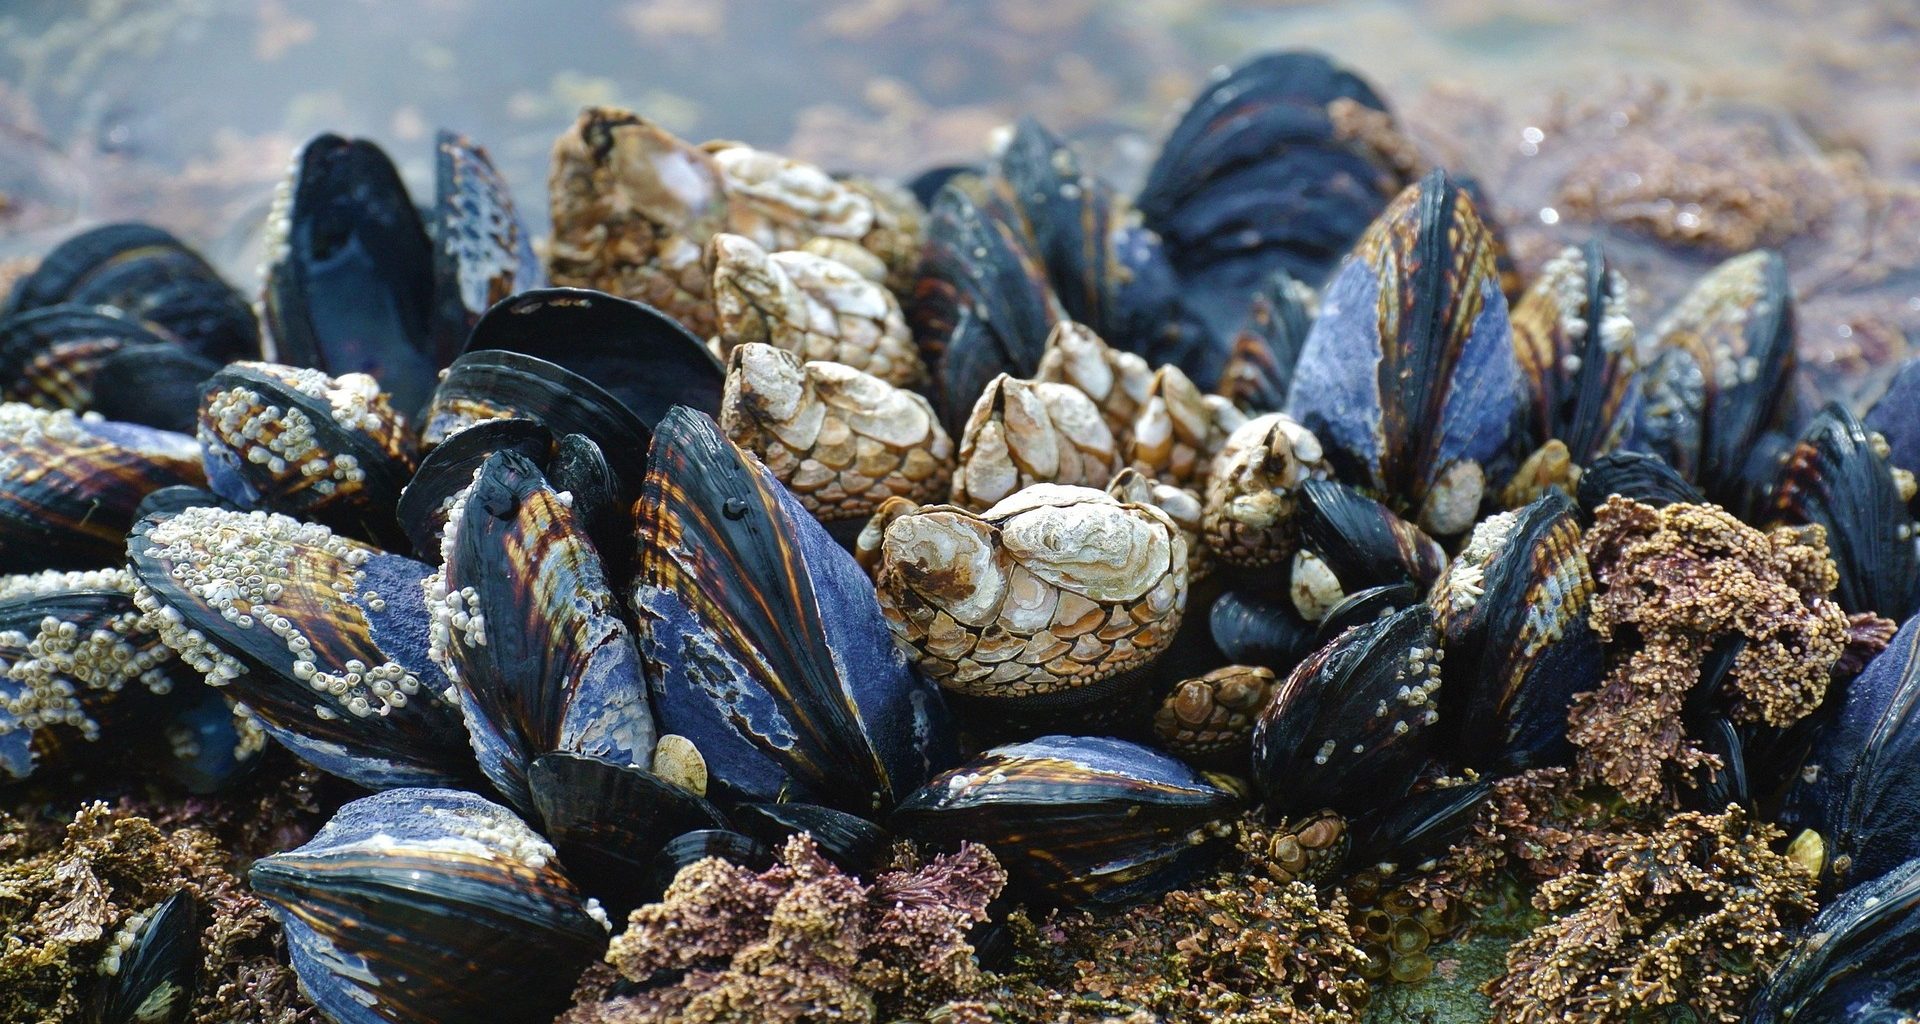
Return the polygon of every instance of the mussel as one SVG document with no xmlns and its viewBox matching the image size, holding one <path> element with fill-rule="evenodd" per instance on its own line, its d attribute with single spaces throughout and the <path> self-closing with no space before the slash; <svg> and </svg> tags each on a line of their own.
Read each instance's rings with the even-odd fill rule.
<svg viewBox="0 0 1920 1024">
<path fill-rule="evenodd" d="M 1297 524 L 1301 539 L 1289 573 L 1289 594 L 1303 619 L 1322 622 L 1346 597 L 1375 587 L 1408 585 L 1425 592 L 1448 566 L 1441 546 L 1417 527 L 1393 514 L 1388 507 L 1345 485 L 1328 480 L 1308 480 L 1299 487 Z"/>
<path fill-rule="evenodd" d="M 180 1024 L 188 1019 L 198 985 L 202 954 L 200 899 L 190 890 L 180 890 L 150 910 L 141 913 L 121 929 L 100 968 L 105 977 L 89 1018 L 90 1024 Z"/>
<path fill-rule="evenodd" d="M 1898 1024 L 1920 1014 L 1920 859 L 1907 861 L 1877 879 L 1850 888 L 1809 923 L 1747 1010 L 1748 1024 L 1840 1024 Z"/>
<path fill-rule="evenodd" d="M 1913 613 L 1920 594 L 1920 553 L 1916 553 L 1914 521 L 1906 506 L 1914 488 L 1911 474 L 1904 476 L 1905 494 L 1899 472 L 1888 463 L 1886 441 L 1868 432 L 1845 407 L 1834 403 L 1817 415 L 1783 464 L 1772 497 L 1772 513 L 1790 524 L 1817 524 L 1825 528 L 1828 548 L 1840 578 L 1833 597 L 1849 613 L 1872 612 L 1899 622 Z"/>
</svg>

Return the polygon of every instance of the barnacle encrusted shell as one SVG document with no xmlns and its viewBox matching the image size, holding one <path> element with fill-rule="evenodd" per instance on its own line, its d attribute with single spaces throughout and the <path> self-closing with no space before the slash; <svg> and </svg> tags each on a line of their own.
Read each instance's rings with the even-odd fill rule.
<svg viewBox="0 0 1920 1024">
<path fill-rule="evenodd" d="M 954 446 L 925 398 L 838 362 L 802 361 L 797 355 L 769 345 L 749 344 L 736 348 L 730 358 L 719 422 L 728 439 L 754 453 L 815 517 L 824 521 L 866 518 L 889 496 L 925 503 L 944 497 L 950 484 Z"/>
<path fill-rule="evenodd" d="M 792 352 L 804 359 L 839 362 L 899 386 L 919 386 L 928 376 L 894 294 L 849 265 L 804 250 L 771 251 L 743 235 L 722 233 L 713 237 L 706 257 L 712 283 L 718 341 L 723 355 L 747 343 L 765 343 Z"/>
<path fill-rule="evenodd" d="M 585 108 L 574 126 L 555 142 L 549 185 L 553 231 L 549 249 L 549 273 L 553 284 L 597 289 L 646 303 L 669 313 L 702 337 L 712 334 L 715 320 L 702 254 L 706 241 L 725 226 L 727 211 L 725 180 L 711 156 L 634 113 L 610 108 Z"/>
<path fill-rule="evenodd" d="M 1238 568 L 1260 568 L 1277 564 L 1291 554 L 1298 540 L 1295 519 L 1300 485 L 1311 479 L 1325 479 L 1331 474 L 1318 440 L 1312 432 L 1285 414 L 1271 413 L 1249 419 L 1227 437 L 1216 457 L 1205 487 L 1202 529 L 1209 550 L 1222 562 Z"/>
<path fill-rule="evenodd" d="M 1118 451 L 1113 436 L 1090 399 L 1078 389 L 1068 385 L 1020 380 L 1002 374 L 989 384 L 976 403 L 962 435 L 952 491 L 954 503 L 979 511 L 1028 486 L 1040 483 L 1095 487 L 1105 486 L 1118 466 Z"/>
<path fill-rule="evenodd" d="M 1176 486 L 1199 487 L 1227 439 L 1248 420 L 1224 396 L 1204 395 L 1179 367 L 1167 364 L 1155 371 L 1148 393 L 1129 431 L 1126 458 L 1133 468 Z"/>
<path fill-rule="evenodd" d="M 974 696 L 1021 697 L 1066 692 L 1145 664 L 1171 641 L 1184 610 L 1188 579 L 1186 541 L 1171 518 L 1157 508 L 1122 501 L 1083 486 L 1034 485 L 978 514 L 951 506 L 925 508 L 896 518 L 886 531 L 877 586 L 888 623 L 923 671 L 951 691 Z"/>
<path fill-rule="evenodd" d="M 1138 354 L 1111 347 L 1090 328 L 1071 320 L 1059 320 L 1048 335 L 1034 380 L 1073 385 L 1092 399 L 1115 438 L 1127 439 L 1155 381 L 1154 372 Z"/>
</svg>

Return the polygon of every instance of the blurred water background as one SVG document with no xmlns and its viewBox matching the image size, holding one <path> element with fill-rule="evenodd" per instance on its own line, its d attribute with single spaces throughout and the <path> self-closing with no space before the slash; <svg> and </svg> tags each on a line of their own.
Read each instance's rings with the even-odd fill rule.
<svg viewBox="0 0 1920 1024">
<path fill-rule="evenodd" d="M 163 224 L 204 249 L 244 288 L 253 286 L 267 198 L 296 144 L 320 129 L 372 137 L 388 148 L 415 189 L 429 188 L 433 130 L 454 127 L 487 145 L 537 232 L 544 230 L 547 150 L 583 104 L 627 105 L 692 139 L 727 137 L 789 152 L 831 168 L 905 175 L 938 163 L 979 159 L 995 128 L 1029 112 L 1080 147 L 1090 166 L 1125 187 L 1136 183 L 1179 107 L 1211 70 L 1269 48 L 1325 49 L 1374 81 L 1433 160 L 1483 180 L 1525 266 L 1592 231 L 1606 231 L 1641 270 L 1636 280 L 1655 309 L 1712 260 L 1755 244 L 1782 247 L 1794 271 L 1810 360 L 1854 375 L 1903 353 L 1920 324 L 1920 5 L 1911 0 L 1367 0 L 1342 4 L 1240 0 L 556 0 L 0 0 L 0 257 L 37 253 L 83 224 L 135 217 Z"/>
</svg>

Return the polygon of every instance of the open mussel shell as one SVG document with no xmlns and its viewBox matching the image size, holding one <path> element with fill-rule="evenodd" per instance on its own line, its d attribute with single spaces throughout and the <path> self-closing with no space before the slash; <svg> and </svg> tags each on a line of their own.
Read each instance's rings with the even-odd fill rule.
<svg viewBox="0 0 1920 1024">
<path fill-rule="evenodd" d="M 184 889 L 172 895 L 148 913 L 126 949 L 115 949 L 101 968 L 105 976 L 87 1019 L 88 1024 L 180 1024 L 188 1018 L 194 999 L 202 953 L 200 908 L 196 895 Z"/>
<path fill-rule="evenodd" d="M 880 814 L 950 760 L 951 730 L 938 691 L 911 670 L 888 630 L 871 583 L 855 562 L 759 462 L 727 441 L 709 416 L 678 407 L 662 420 L 654 438 L 644 493 L 637 508 L 640 550 L 632 606 L 639 620 L 641 648 L 663 730 L 688 737 L 705 757 L 714 779 L 733 796 L 771 802 L 788 789 L 798 798 L 865 816 Z"/>
<path fill-rule="evenodd" d="M 1642 378 L 1643 395 L 1631 447 L 1656 453 L 1714 501 L 1739 514 L 1752 511 L 1739 503 L 1750 458 L 1765 431 L 1782 426 L 1789 407 L 1794 361 L 1794 322 L 1793 299 L 1784 261 L 1777 253 L 1761 250 L 1730 259 L 1706 274 L 1656 328 L 1657 341 Z"/>
<path fill-rule="evenodd" d="M 652 858 L 645 879 L 649 901 L 654 900 L 669 887 L 681 870 L 704 859 L 715 857 L 755 871 L 764 871 L 774 863 L 774 852 L 762 842 L 742 833 L 722 828 L 693 830 L 668 840 Z"/>
<path fill-rule="evenodd" d="M 945 846 L 970 841 L 987 845 L 1027 897 L 1064 905 L 1120 904 L 1150 897 L 1181 883 L 1210 859 L 1238 808 L 1238 799 L 1172 757 L 1132 743 L 1111 738 L 1051 736 L 991 749 L 934 778 L 903 802 L 890 820 L 894 830 L 917 840 Z"/>
<path fill-rule="evenodd" d="M 454 682 L 481 769 L 513 806 L 530 811 L 533 805 L 525 774 L 530 760 L 551 750 L 590 754 L 625 764 L 650 765 L 656 737 L 641 662 L 602 564 L 573 507 L 526 457 L 505 449 L 489 455 L 449 511 L 440 572 L 428 582 L 432 656 Z"/>
<path fill-rule="evenodd" d="M 1445 854 L 1476 820 L 1491 792 L 1491 784 L 1485 780 L 1457 785 L 1420 790 L 1379 806 L 1353 819 L 1348 830 L 1352 862 L 1357 867 L 1369 867 L 1388 877 L 1403 868 L 1425 870 L 1429 862 Z"/>
<path fill-rule="evenodd" d="M 579 434 L 591 438 L 608 456 L 622 483 L 623 495 L 634 496 L 645 473 L 650 427 L 607 391 L 578 374 L 540 358 L 504 350 L 486 350 L 462 355 L 448 368 L 434 394 L 422 431 L 422 444 L 434 448 L 478 423 L 504 419 L 528 420 L 544 426 L 554 435 Z"/>
<path fill-rule="evenodd" d="M 145 326 L 113 309 L 61 304 L 17 313 L 0 320 L 0 394 L 10 401 L 22 401 L 46 408 L 68 408 L 77 412 L 92 409 L 100 391 L 95 381 L 101 364 L 113 354 L 129 347 L 174 346 Z"/>
<path fill-rule="evenodd" d="M 798 803 L 745 803 L 731 810 L 731 819 L 740 830 L 775 849 L 781 847 L 787 837 L 803 833 L 810 834 L 823 854 L 845 870 L 868 877 L 886 860 L 893 839 L 886 830 L 863 818 L 818 805 Z"/>
<path fill-rule="evenodd" d="M 554 848 L 506 809 L 465 791 L 400 788 L 348 803 L 306 845 L 256 861 L 248 873 L 254 890 L 271 902 L 285 927 L 291 961 L 305 994 L 337 1024 L 531 1024 L 550 1020 L 565 1007 L 578 974 L 605 950 L 606 920 L 592 916 L 575 886 L 558 869 Z M 538 969 L 528 968 L 531 952 L 537 952 Z"/>
<path fill-rule="evenodd" d="M 1634 329 L 1627 303 L 1627 286 L 1619 272 L 1611 267 L 1597 240 L 1580 247 L 1569 247 L 1547 262 L 1524 297 L 1512 307 L 1513 342 L 1530 394 L 1530 429 L 1527 448 L 1555 439 L 1563 442 L 1573 463 L 1584 467 L 1597 456 L 1613 450 L 1626 440 L 1636 419 L 1640 390 Z"/>
<path fill-rule="evenodd" d="M 1815 829 L 1827 842 L 1827 865 L 1840 884 L 1853 885 L 1875 877 L 1920 853 L 1920 774 L 1913 767 L 1920 759 L 1920 616 L 1905 621 L 1887 647 L 1845 688 L 1843 702 L 1819 728 L 1787 799 L 1784 817 L 1792 826 Z"/>
<path fill-rule="evenodd" d="M 1341 483 L 1312 479 L 1301 486 L 1299 497 L 1300 548 L 1292 567 L 1289 591 L 1302 617 L 1318 621 L 1349 595 L 1374 587 L 1408 584 L 1424 592 L 1446 569 L 1447 559 L 1440 545 L 1415 526 L 1395 515 L 1388 507 Z"/>
<path fill-rule="evenodd" d="M 1422 603 L 1369 624 L 1356 626 L 1300 663 L 1278 688 L 1256 724 L 1253 743 L 1253 779 L 1264 795 L 1270 818 L 1284 818 L 1325 807 L 1349 815 L 1406 793 L 1427 754 L 1437 720 L 1442 658 L 1432 610 Z"/>
<path fill-rule="evenodd" d="M 190 437 L 131 424 L 79 417 L 66 410 L 41 410 L 17 403 L 0 404 L 0 572 L 27 572 L 50 568 L 92 568 L 119 563 L 123 556 L 126 530 L 134 523 L 134 510 L 144 495 L 167 486 L 203 483 L 199 452 Z"/>
<path fill-rule="evenodd" d="M 9 315 L 61 305 L 85 309 L 108 307 L 154 327 L 195 354 L 215 362 L 259 357 L 259 333 L 250 304 L 229 286 L 204 259 L 166 231 L 143 223 L 108 224 L 73 236 L 49 253 L 35 270 L 17 285 L 4 310 Z"/>
<path fill-rule="evenodd" d="M 64 767 L 91 755 L 108 755 L 139 734 L 135 725 L 155 712 L 155 699 L 191 676 L 173 661 L 172 653 L 145 624 L 134 602 L 132 580 L 123 569 L 53 571 L 17 576 L 0 576 L 0 783 L 23 778 L 50 767 Z"/>
<path fill-rule="evenodd" d="M 438 559 L 440 552 L 441 537 L 453 499 L 472 484 L 476 471 L 489 455 L 500 450 L 511 450 L 539 464 L 546 464 L 553 446 L 553 434 L 544 426 L 532 420 L 510 418 L 480 421 L 452 435 L 423 456 L 410 481 L 403 487 L 395 513 L 416 554 L 423 558 Z"/>
<path fill-rule="evenodd" d="M 443 695 L 448 683 L 428 658 L 427 613 L 421 587 L 431 567 L 339 536 L 321 526 L 270 513 L 190 508 L 173 515 L 156 515 L 138 522 L 125 541 L 125 554 L 139 587 L 135 602 L 182 661 L 248 707 L 269 735 L 318 768 L 371 788 L 429 784 L 466 785 L 473 779 L 472 758 L 457 709 Z"/>
<path fill-rule="evenodd" d="M 516 210 L 508 188 L 484 149 L 460 134 L 443 130 L 436 137 L 436 196 L 428 228 L 432 241 L 434 289 L 433 347 L 438 365 L 447 365 L 459 352 L 475 324 L 487 310 L 508 296 L 541 286 L 544 274 L 531 245 L 531 236 Z"/>
<path fill-rule="evenodd" d="M 411 432 L 372 378 L 362 373 L 331 377 L 315 369 L 264 363 L 233 363 L 206 381 L 195 432 L 207 470 L 209 488 L 235 504 L 315 519 L 358 536 L 390 541 L 401 536 L 392 511 L 412 470 Z"/>
<path fill-rule="evenodd" d="M 1164 237 L 1182 277 L 1211 292 L 1247 295 L 1264 274 L 1280 267 L 1316 286 L 1407 179 L 1405 170 L 1370 143 L 1393 132 L 1384 102 L 1364 80 L 1315 52 L 1287 52 L 1261 56 L 1212 81 L 1192 103 L 1165 142 L 1137 200 L 1147 225 Z M 1374 137 L 1354 127 L 1375 122 L 1379 125 Z"/>
<path fill-rule="evenodd" d="M 1446 745 L 1472 767 L 1512 772 L 1563 761 L 1572 753 L 1566 741 L 1567 711 L 1575 694 L 1599 687 L 1604 669 L 1603 651 L 1588 622 L 1588 606 L 1596 585 L 1581 542 L 1582 533 L 1572 501 L 1556 490 L 1523 508 L 1483 519 L 1429 597 L 1447 654 L 1443 691 L 1443 731 L 1454 739 Z"/>
<path fill-rule="evenodd" d="M 391 161 L 374 142 L 326 133 L 315 137 L 301 149 L 271 215 L 263 310 L 273 361 L 318 369 L 329 374 L 366 373 L 374 375 L 399 409 L 410 414 L 421 407 L 433 386 L 437 367 L 430 336 L 434 285 L 431 245 L 421 219 Z"/>
<path fill-rule="evenodd" d="M 669 783 L 640 767 L 588 755 L 557 752 L 538 756 L 528 768 L 527 781 L 544 836 L 553 842 L 570 876 L 585 894 L 600 899 L 617 918 L 633 908 L 658 896 L 647 883 L 651 863 L 670 838 L 692 831 L 726 828 L 726 818 L 705 799 Z"/>
<path fill-rule="evenodd" d="M 1849 613 L 1872 612 L 1899 622 L 1913 613 L 1920 593 L 1920 559 L 1916 552 L 1913 520 L 1895 482 L 1892 467 L 1876 448 L 1873 438 L 1851 413 L 1835 402 L 1818 415 L 1782 465 L 1772 500 L 1772 514 L 1790 524 L 1817 524 L 1825 528 L 1828 550 L 1840 578 L 1832 597 Z"/>
<path fill-rule="evenodd" d="M 1616 494 L 1653 507 L 1663 507 L 1670 504 L 1704 504 L 1706 499 L 1695 486 L 1659 456 L 1648 453 L 1616 451 L 1600 457 L 1584 468 L 1577 486 L 1578 501 L 1583 514 L 1590 519 L 1596 509 L 1611 496 Z"/>
<path fill-rule="evenodd" d="M 1522 379 L 1511 341 L 1507 304 L 1495 272 L 1492 238 L 1466 192 L 1437 169 L 1401 194 L 1367 231 L 1329 285 L 1294 372 L 1287 411 L 1316 435 L 1342 479 L 1392 498 L 1397 510 L 1437 537 L 1458 536 L 1476 521 L 1484 494 L 1509 475 L 1516 460 Z"/>
<path fill-rule="evenodd" d="M 1826 1024 L 1832 1022 L 1891 1024 L 1911 1020 L 1920 1012 L 1920 859 L 1906 861 L 1875 880 L 1853 886 L 1824 908 L 1801 933 L 1748 1008 L 1745 1020 L 1751 1024 Z"/>
<path fill-rule="evenodd" d="M 983 178 L 968 175 L 947 183 L 933 204 L 926 226 L 926 254 L 915 286 L 911 317 L 916 339 L 932 363 L 937 359 L 940 387 L 935 404 L 950 435 L 961 436 L 967 418 L 987 384 L 1002 373 L 1022 380 L 1034 377 L 1053 323 L 1064 315 L 1055 298 L 1010 185 L 997 174 Z"/>
</svg>

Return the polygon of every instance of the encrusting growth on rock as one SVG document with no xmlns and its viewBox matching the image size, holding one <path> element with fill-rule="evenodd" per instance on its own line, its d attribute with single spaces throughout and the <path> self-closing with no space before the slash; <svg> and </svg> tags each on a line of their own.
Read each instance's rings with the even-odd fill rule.
<svg viewBox="0 0 1920 1024">
<path fill-rule="evenodd" d="M 1726 697 L 1734 720 L 1783 727 L 1809 714 L 1825 695 L 1831 671 L 1858 634 L 1844 611 L 1828 597 L 1838 580 L 1819 527 L 1756 530 L 1718 507 L 1680 504 L 1657 508 L 1614 496 L 1599 508 L 1585 542 L 1599 588 L 1592 602 L 1591 625 L 1609 649 L 1609 672 L 1601 688 L 1575 696 L 1568 736 L 1579 749 L 1577 765 L 1581 781 L 1605 781 L 1633 801 L 1651 801 L 1672 785 L 1678 772 L 1706 764 L 1708 756 L 1685 736 L 1680 713 L 1690 691 L 1701 682 L 1702 666 L 1719 644 L 1737 637 L 1744 641 L 1728 672 Z"/>
</svg>

